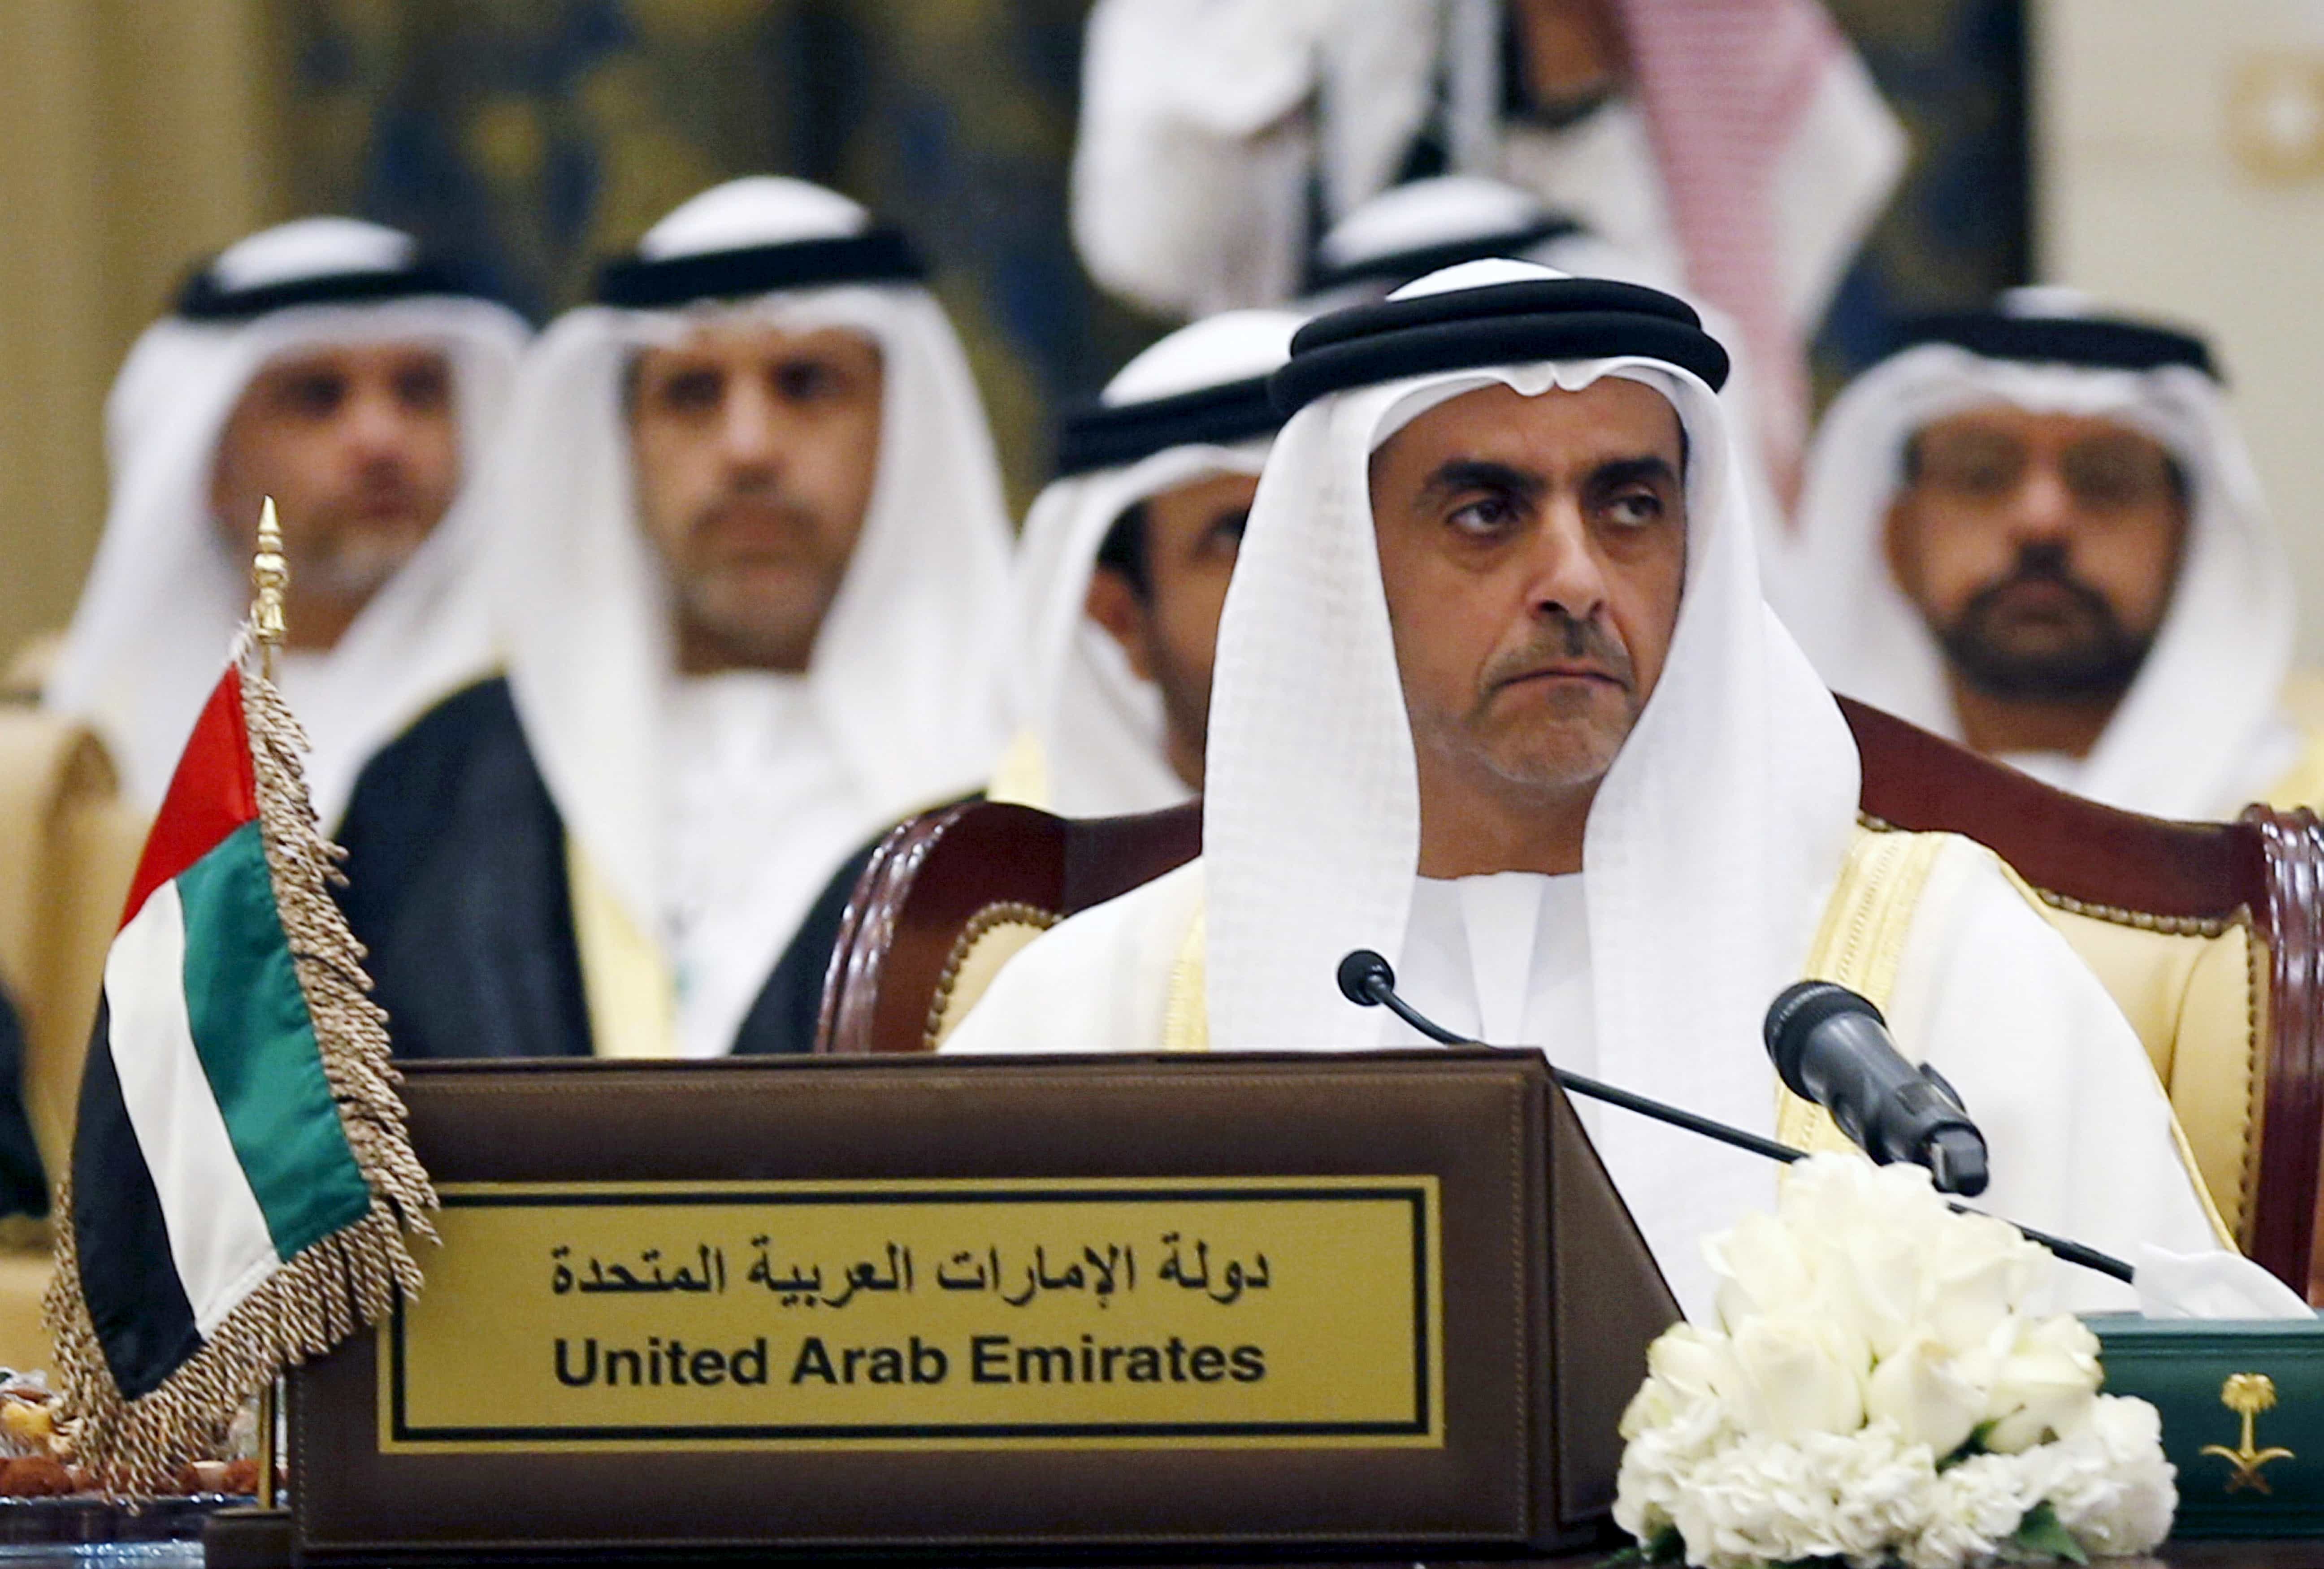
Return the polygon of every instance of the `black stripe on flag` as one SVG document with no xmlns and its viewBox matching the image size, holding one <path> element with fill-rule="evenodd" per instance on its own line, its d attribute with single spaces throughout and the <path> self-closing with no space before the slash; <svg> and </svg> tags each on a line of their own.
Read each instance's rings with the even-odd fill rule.
<svg viewBox="0 0 2324 1569">
<path fill-rule="evenodd" d="M 134 1400 L 155 1389 L 204 1344 L 175 1264 L 158 1191 L 128 1114 L 109 1044 L 109 1007 L 102 999 L 84 1071 L 72 1159 L 72 1215 L 82 1290 L 97 1339 L 123 1398 Z"/>
</svg>

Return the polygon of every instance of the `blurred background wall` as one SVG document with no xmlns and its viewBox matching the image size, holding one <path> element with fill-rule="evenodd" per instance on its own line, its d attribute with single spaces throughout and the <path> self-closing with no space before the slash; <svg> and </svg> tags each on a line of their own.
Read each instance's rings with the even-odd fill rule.
<svg viewBox="0 0 2324 1569">
<path fill-rule="evenodd" d="M 1098 296 L 1080 273 L 1065 227 L 1084 0 L 0 0 L 0 347 L 11 374 L 0 380 L 0 653 L 68 615 L 103 515 L 101 399 L 121 355 L 191 260 L 252 228 L 300 212 L 346 211 L 400 225 L 482 263 L 522 309 L 543 317 L 581 298 L 595 263 L 687 195 L 731 174 L 770 169 L 832 184 L 911 226 L 934 261 L 994 417 L 1019 503 L 1044 477 L 1047 422 L 1160 329 Z M 2305 441 L 2304 365 L 2324 363 L 2324 329 L 2299 311 L 2324 208 L 2324 153 L 2282 155 L 2261 170 L 2230 141 L 2252 114 L 2249 68 L 2275 62 L 2255 123 L 2324 138 L 2324 27 L 2301 32 L 2324 5 L 2301 0 L 1828 0 L 1914 135 L 1910 177 L 1842 291 L 1818 348 L 1825 389 L 1875 353 L 1896 316 L 1977 301 L 2039 271 L 2219 328 L 2277 500 L 2292 517 L 2324 446 Z M 2324 539 L 2304 540 L 2310 604 L 2324 607 Z"/>
<path fill-rule="evenodd" d="M 2034 39 L 2038 254 L 2043 274 L 2124 303 L 2199 325 L 2213 335 L 2264 481 L 2292 552 L 2305 611 L 2302 652 L 2309 664 L 2324 663 L 2324 0 L 2043 0 Z"/>
<path fill-rule="evenodd" d="M 0 664 L 25 635 L 60 624 L 70 610 L 104 514 L 101 402 L 121 356 L 191 257 L 213 250 L 283 211 L 278 91 L 259 0 L 0 0 Z"/>
</svg>

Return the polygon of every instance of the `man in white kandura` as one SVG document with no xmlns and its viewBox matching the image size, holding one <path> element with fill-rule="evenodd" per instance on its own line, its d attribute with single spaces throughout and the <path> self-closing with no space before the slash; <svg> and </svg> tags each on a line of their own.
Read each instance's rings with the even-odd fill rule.
<svg viewBox="0 0 2324 1569">
<path fill-rule="evenodd" d="M 1726 357 L 1684 303 L 1648 290 L 1483 261 L 1422 279 L 1382 304 L 1331 315 L 1304 328 L 1274 388 L 1290 415 L 1263 475 L 1220 632 L 1201 860 L 1048 930 L 1008 964 L 947 1045 L 967 1052 L 1357 1048 L 1424 1044 L 1396 1020 L 1351 1005 L 1334 980 L 1342 956 L 1360 946 L 1387 954 L 1416 1007 L 1486 1041 L 1539 1044 L 1561 1065 L 1797 1145 L 1830 1143 L 1821 1112 L 1783 1097 L 1758 1033 L 1771 998 L 1804 974 L 1849 984 L 1886 1009 L 1901 1049 L 1952 1081 L 1991 1143 L 1992 1210 L 2144 1261 L 2215 1249 L 2215 1221 L 2175 1146 L 2170 1109 L 2139 1043 L 2107 996 L 1986 851 L 1958 837 L 1870 832 L 1858 825 L 1858 757 L 1832 698 L 1763 602 L 1728 428 L 1714 393 Z M 1582 1103 L 1582 1118 L 1684 1307 L 1707 1310 L 1711 1279 L 1695 1241 L 1772 1201 L 1774 1167 L 1757 1158 L 1624 1112 Z M 2076 1306 L 2130 1306 L 2120 1285 L 2061 1274 Z"/>
<path fill-rule="evenodd" d="M 1770 595 L 1831 685 L 2062 787 L 2113 806 L 2169 817 L 2225 820 L 2252 803 L 2324 804 L 2324 736 L 2286 711 L 2297 621 L 2292 574 L 2206 344 L 2181 330 L 2095 312 L 2079 295 L 2042 288 L 2012 291 L 1995 312 L 1934 318 L 1908 327 L 1908 346 L 1857 379 L 1829 411 L 1813 450 L 1796 533 Z"/>
<path fill-rule="evenodd" d="M 420 1055 L 688 1055 L 807 1049 L 823 958 L 782 959 L 835 868 L 876 828 L 984 783 L 1004 742 L 996 686 L 1006 638 L 1009 531 L 991 435 L 961 346 L 906 242 L 838 194 L 789 179 L 751 178 L 716 187 L 676 208 L 603 274 L 598 301 L 554 323 L 528 359 L 505 439 L 484 489 L 499 531 L 488 570 L 508 673 L 452 698 L 366 772 L 344 836 L 351 855 L 349 909 L 405 1052 Z"/>
<path fill-rule="evenodd" d="M 1067 420 L 1060 432 L 1056 477 L 1033 503 L 1020 548 L 1018 574 L 1018 653 L 1011 702 L 1019 730 L 989 793 L 1078 817 L 1160 810 L 1199 791 L 1219 618 L 1260 469 L 1280 420 L 1268 397 L 1267 377 L 1282 365 L 1302 317 L 1284 311 L 1231 311 L 1178 330 L 1140 353 L 1110 381 L 1097 405 Z"/>
<path fill-rule="evenodd" d="M 89 720 L 120 767 L 125 798 L 143 812 L 155 809 L 250 600 L 249 572 L 262 498 L 276 500 L 290 574 L 280 680 L 314 744 L 307 776 L 325 826 L 336 824 L 364 761 L 437 700 L 489 667 L 491 641 L 475 571 L 486 518 L 467 485 L 503 410 L 527 328 L 512 312 L 480 296 L 398 231 L 344 217 L 290 221 L 237 242 L 193 272 L 172 311 L 139 337 L 113 386 L 106 411 L 113 496 L 96 564 L 42 692 L 45 706 Z"/>
</svg>

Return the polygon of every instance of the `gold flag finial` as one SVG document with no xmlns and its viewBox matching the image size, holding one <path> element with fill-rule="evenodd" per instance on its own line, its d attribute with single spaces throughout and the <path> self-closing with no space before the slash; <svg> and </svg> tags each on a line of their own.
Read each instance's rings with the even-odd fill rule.
<svg viewBox="0 0 2324 1569">
<path fill-rule="evenodd" d="M 272 497 L 263 499 L 258 530 L 257 549 L 253 561 L 252 578 L 255 595 L 253 609 L 254 630 L 262 651 L 262 668 L 267 678 L 272 679 L 275 651 L 283 643 L 287 630 L 283 600 L 289 579 L 289 568 L 282 552 L 282 540 Z"/>
</svg>

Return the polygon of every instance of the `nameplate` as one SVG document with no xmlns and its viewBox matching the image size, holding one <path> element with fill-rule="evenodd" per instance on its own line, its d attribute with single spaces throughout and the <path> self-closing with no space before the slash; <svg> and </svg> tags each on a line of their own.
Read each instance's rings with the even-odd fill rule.
<svg viewBox="0 0 2324 1569">
<path fill-rule="evenodd" d="M 295 1547 L 306 1565 L 705 1558 L 1104 1563 L 1508 1557 L 1593 1541 L 1613 1500 L 1620 1414 L 1675 1306 L 1539 1053 L 1428 1051 L 956 1061 L 944 1058 L 410 1063 L 403 1071 L 413 1146 L 441 1193 L 440 1245 L 419 1249 L 426 1286 L 382 1325 L 292 1371 L 287 1391 Z"/>
<path fill-rule="evenodd" d="M 447 1186 L 426 1292 L 383 1326 L 380 1444 L 383 1452 L 1023 1447 L 1356 1447 L 1442 1444 L 1441 1257 L 1438 1182 L 1424 1175 L 1285 1179 L 885 1182 L 466 1184 Z"/>
</svg>

